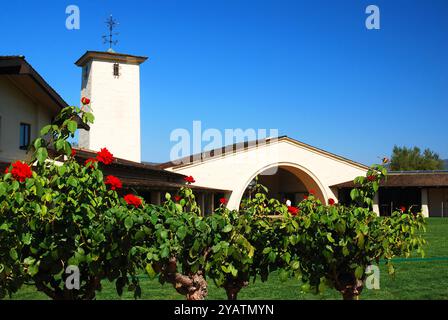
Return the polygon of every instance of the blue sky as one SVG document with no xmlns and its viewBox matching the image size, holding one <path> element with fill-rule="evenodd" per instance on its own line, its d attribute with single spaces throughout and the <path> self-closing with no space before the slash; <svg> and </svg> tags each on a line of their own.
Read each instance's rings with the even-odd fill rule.
<svg viewBox="0 0 448 320">
<path fill-rule="evenodd" d="M 11 1 L 4 2 L 0 11 L 0 55 L 22 54 L 70 104 L 78 104 L 80 97 L 81 71 L 73 63 L 87 50 L 106 50 L 101 37 L 106 31 L 103 21 L 112 13 L 120 22 L 118 52 L 146 56 L 150 58 L 141 68 L 142 146 L 142 160 L 159 162 L 168 160 L 171 147 L 170 132 L 177 128 L 191 129 L 193 120 L 201 120 L 203 129 L 212 128 L 278 128 L 280 133 L 366 164 L 377 162 L 383 155 L 389 155 L 394 144 L 432 148 L 444 158 L 448 157 L 448 0 L 391 1 L 335 0 L 331 1 L 231 0 L 175 1 L 171 0 L 123 1 L 99 0 L 73 1 L 22 1 L 20 6 Z M 369 4 L 376 4 L 381 9 L 381 30 L 366 30 L 364 23 L 366 18 L 365 9 Z M 81 11 L 81 30 L 66 30 L 65 25 L 65 8 L 71 4 L 78 5 Z"/>
</svg>

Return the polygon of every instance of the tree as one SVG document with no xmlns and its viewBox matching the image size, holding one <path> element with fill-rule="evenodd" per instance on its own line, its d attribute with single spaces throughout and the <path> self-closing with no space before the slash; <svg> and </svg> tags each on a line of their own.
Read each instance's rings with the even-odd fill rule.
<svg viewBox="0 0 448 320">
<path fill-rule="evenodd" d="M 440 159 L 439 155 L 429 149 L 424 149 L 423 154 L 418 147 L 411 148 L 394 146 L 390 164 L 390 170 L 397 171 L 427 170 L 444 170 L 444 163 L 442 159 Z"/>
</svg>

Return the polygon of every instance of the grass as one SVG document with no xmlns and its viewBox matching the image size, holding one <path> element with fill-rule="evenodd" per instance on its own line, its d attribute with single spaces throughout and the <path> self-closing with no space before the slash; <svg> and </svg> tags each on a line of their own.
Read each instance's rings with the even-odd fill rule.
<svg viewBox="0 0 448 320">
<path fill-rule="evenodd" d="M 394 264 L 397 274 L 393 277 L 389 276 L 384 265 L 380 266 L 380 290 L 364 290 L 361 299 L 368 300 L 383 300 L 448 299 L 448 218 L 429 218 L 427 232 L 425 236 L 428 242 L 425 252 L 425 259 L 420 259 L 416 257 L 412 259 L 398 259 Z M 341 299 L 339 293 L 331 289 L 319 295 L 300 292 L 300 282 L 292 280 L 281 282 L 278 275 L 274 273 L 267 282 L 263 283 L 259 281 L 242 290 L 238 299 L 259 300 L 267 299 L 282 300 L 299 299 L 303 300 L 316 299 Z M 155 280 L 151 280 L 143 275 L 141 280 L 142 290 L 142 299 L 149 299 L 160 300 L 165 299 L 174 300 L 185 299 L 168 284 L 162 286 Z M 124 292 L 122 297 L 118 297 L 113 283 L 105 281 L 103 285 L 103 290 L 97 294 L 97 299 L 101 300 L 124 299 L 133 299 L 132 292 Z M 31 286 L 25 286 L 11 298 L 33 300 L 40 299 L 48 299 L 45 295 L 37 291 Z M 210 283 L 208 299 L 222 300 L 226 298 L 224 290 L 217 288 Z"/>
</svg>

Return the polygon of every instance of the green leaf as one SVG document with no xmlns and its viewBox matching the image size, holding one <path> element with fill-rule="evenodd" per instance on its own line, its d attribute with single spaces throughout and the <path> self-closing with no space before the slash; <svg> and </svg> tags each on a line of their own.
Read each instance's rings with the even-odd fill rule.
<svg viewBox="0 0 448 320">
<path fill-rule="evenodd" d="M 2 195 L 6 194 L 7 188 L 7 183 L 3 182 L 1 182 L 0 185 L 0 196 L 4 196 Z"/>
<path fill-rule="evenodd" d="M 67 181 L 67 184 L 73 187 L 77 187 L 78 185 L 78 181 L 74 176 L 70 176 Z"/>
<path fill-rule="evenodd" d="M 181 239 L 181 241 L 186 237 L 187 233 L 187 228 L 186 230 L 185 226 L 181 226 L 177 231 L 177 235 L 180 241 Z"/>
<path fill-rule="evenodd" d="M 156 273 L 152 266 L 152 264 L 147 264 L 145 269 L 149 277 L 152 279 L 156 276 Z"/>
<path fill-rule="evenodd" d="M 362 278 L 364 274 L 364 268 L 362 266 L 358 266 L 355 270 L 355 277 L 358 279 L 362 279 Z"/>
<path fill-rule="evenodd" d="M 48 153 L 46 148 L 42 147 L 41 147 L 37 149 L 36 155 L 37 161 L 38 159 L 39 164 L 43 164 L 47 158 L 48 157 Z"/>
<path fill-rule="evenodd" d="M 77 123 L 75 121 L 71 120 L 67 122 L 67 127 L 70 132 L 74 134 L 76 132 L 77 128 Z"/>
<path fill-rule="evenodd" d="M 85 118 L 88 123 L 93 123 L 95 118 L 94 119 L 94 115 L 91 113 L 88 112 L 84 114 Z"/>
<path fill-rule="evenodd" d="M 52 125 L 48 125 L 44 126 L 41 130 L 40 133 L 41 136 L 45 136 L 50 130 L 52 127 Z"/>
<path fill-rule="evenodd" d="M 17 260 L 18 258 L 18 254 L 15 248 L 11 248 L 9 252 L 10 257 L 14 260 Z"/>
<path fill-rule="evenodd" d="M 163 258 L 167 258 L 169 256 L 170 252 L 168 247 L 166 246 L 164 246 L 161 251 L 160 256 Z"/>
<path fill-rule="evenodd" d="M 31 243 L 31 239 L 32 237 L 30 233 L 27 233 L 22 236 L 22 241 L 25 245 L 29 245 Z"/>
<path fill-rule="evenodd" d="M 132 217 L 128 216 L 125 220 L 124 223 L 125 227 L 128 231 L 132 228 L 133 224 L 133 220 Z"/>
<path fill-rule="evenodd" d="M 233 226 L 229 224 L 227 225 L 223 228 L 222 232 L 226 233 L 230 232 L 233 228 Z"/>
<path fill-rule="evenodd" d="M 63 149 L 65 144 L 65 140 L 61 139 L 60 139 L 56 141 L 55 144 L 56 150 L 59 151 Z"/>
<path fill-rule="evenodd" d="M 358 198 L 359 196 L 359 190 L 357 189 L 352 189 L 350 193 L 350 196 L 352 200 L 354 200 Z"/>
</svg>

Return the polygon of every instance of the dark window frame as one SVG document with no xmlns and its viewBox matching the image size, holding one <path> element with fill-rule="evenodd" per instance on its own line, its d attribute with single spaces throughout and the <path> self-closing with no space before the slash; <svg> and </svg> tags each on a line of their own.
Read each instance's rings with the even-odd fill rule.
<svg viewBox="0 0 448 320">
<path fill-rule="evenodd" d="M 115 77 L 119 77 L 120 75 L 120 67 L 119 63 L 114 63 L 113 66 L 113 74 Z"/>
<path fill-rule="evenodd" d="M 19 145 L 19 149 L 23 150 L 27 150 L 30 144 L 31 136 L 31 124 L 22 122 L 20 124 L 20 130 Z"/>
</svg>

